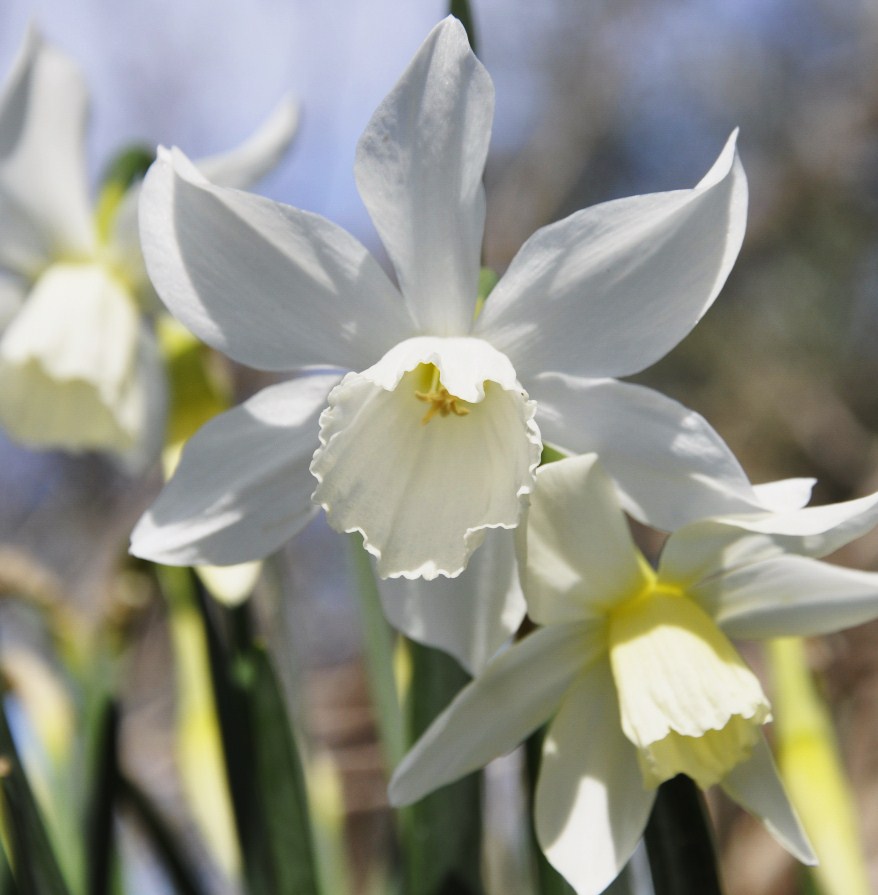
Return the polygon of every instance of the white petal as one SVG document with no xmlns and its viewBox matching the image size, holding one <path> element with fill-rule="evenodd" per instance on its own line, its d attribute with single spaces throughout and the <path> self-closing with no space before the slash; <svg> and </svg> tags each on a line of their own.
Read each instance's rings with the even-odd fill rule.
<svg viewBox="0 0 878 895">
<path fill-rule="evenodd" d="M 779 779 L 771 753 L 764 738 L 760 738 L 749 760 L 736 767 L 721 783 L 722 788 L 735 801 L 763 822 L 766 828 L 781 845 L 801 862 L 811 865 L 818 863 L 813 850 Z"/>
<path fill-rule="evenodd" d="M 548 860 L 565 878 L 579 895 L 598 895 L 615 879 L 633 852 L 646 826 L 655 793 L 645 789 L 637 764 L 634 748 L 621 732 L 615 693 L 606 663 L 598 662 L 578 679 L 566 695 L 546 737 L 536 793 L 535 816 L 537 838 Z"/>
<path fill-rule="evenodd" d="M 774 512 L 782 512 L 800 509 L 806 505 L 811 498 L 816 479 L 812 478 L 793 478 L 754 485 L 753 487 L 763 504 Z"/>
<path fill-rule="evenodd" d="M 661 552 L 659 566 L 659 577 L 665 583 L 685 591 L 692 590 L 702 582 L 718 574 L 727 574 L 741 566 L 748 566 L 783 554 L 783 549 L 768 536 L 746 531 L 710 520 L 703 520 L 683 527 L 671 534 Z"/>
<path fill-rule="evenodd" d="M 230 565 L 266 556 L 299 531 L 314 514 L 309 496 L 314 484 L 307 467 L 317 440 L 317 419 L 328 392 L 339 378 L 331 375 L 306 376 L 266 388 L 240 406 L 210 421 L 187 443 L 176 472 L 151 508 L 146 512 L 132 533 L 131 553 L 154 561 L 177 565 L 211 564 Z"/>
<path fill-rule="evenodd" d="M 625 198 L 583 210 L 534 234 L 521 249 L 486 304 L 473 330 L 510 356 L 524 381 L 545 370 L 589 377 L 628 375 L 643 369 L 665 355 L 693 328 L 720 291 L 739 251 L 744 234 L 747 200 L 746 178 L 735 150 L 734 133 L 709 173 L 695 189 Z"/>
<path fill-rule="evenodd" d="M 586 380 L 558 375 L 542 375 L 526 384 L 538 407 L 537 417 L 545 442 L 572 453 L 598 452 L 604 469 L 614 478 L 620 492 L 624 509 L 640 520 L 659 529 L 674 530 L 694 520 L 726 513 L 750 512 L 767 509 L 763 493 L 773 505 L 777 500 L 776 492 L 756 492 L 727 445 L 701 416 L 653 390 L 641 386 L 609 380 Z"/>
<path fill-rule="evenodd" d="M 472 674 L 476 674 L 519 627 L 525 614 L 525 604 L 517 574 L 512 533 L 499 529 L 487 532 L 484 544 L 475 552 L 463 574 L 451 579 L 441 578 L 431 581 L 397 578 L 378 581 L 383 609 L 389 621 L 411 639 L 443 650 L 451 654 Z"/>
<path fill-rule="evenodd" d="M 358 188 L 397 271 L 401 290 L 421 330 L 436 335 L 465 335 L 470 329 L 475 305 L 485 213 L 482 177 L 490 136 L 494 94 L 491 79 L 471 51 L 462 25 L 449 17 L 434 28 L 399 81 L 374 114 L 359 143 L 355 170 Z"/>
<path fill-rule="evenodd" d="M 373 363 L 392 345 L 411 334 L 412 327 L 400 296 L 367 250 L 349 234 L 320 217 L 260 197 L 209 184 L 178 150 L 162 151 L 146 176 L 140 200 L 140 230 L 147 271 L 161 297 L 175 316 L 204 341 L 241 362 L 260 369 L 280 370 L 314 366 L 360 369 Z"/>
<path fill-rule="evenodd" d="M 725 517 L 716 520 L 747 531 L 767 534 L 787 551 L 815 557 L 825 556 L 867 533 L 878 525 L 878 492 L 861 498 L 837 503 L 767 514 Z"/>
<path fill-rule="evenodd" d="M 55 264 L 42 275 L 0 342 L 0 421 L 16 440 L 36 447 L 125 452 L 135 446 L 143 434 L 144 413 L 138 364 L 142 326 L 140 315 L 124 285 L 100 264 Z"/>
<path fill-rule="evenodd" d="M 338 531 L 361 531 L 366 548 L 378 558 L 378 573 L 383 577 L 454 576 L 460 573 L 489 528 L 517 526 L 524 497 L 531 489 L 541 450 L 540 434 L 533 421 L 534 406 L 520 388 L 508 360 L 481 340 L 421 338 L 397 345 L 378 364 L 360 374 L 349 374 L 329 396 L 329 408 L 321 417 L 320 443 L 311 468 L 319 483 L 313 499 L 325 508 L 330 525 Z M 430 388 L 430 368 L 439 373 L 439 384 L 456 409 L 452 412 L 423 400 Z"/>
<path fill-rule="evenodd" d="M 730 572 L 712 576 L 690 591 L 692 597 L 699 600 L 727 633 L 734 638 L 764 638 L 790 635 L 809 636 L 832 632 L 860 624 L 878 617 L 878 574 L 839 567 L 806 557 L 780 556 L 740 567 Z"/>
<path fill-rule="evenodd" d="M 0 103 L 0 264 L 20 274 L 35 277 L 50 258 L 82 256 L 93 249 L 94 239 L 84 157 L 84 130 L 87 111 L 87 96 L 80 72 L 68 58 L 44 43 L 35 31 L 31 29 L 8 79 Z"/>
<path fill-rule="evenodd" d="M 271 115 L 247 141 L 232 150 L 196 161 L 197 168 L 210 182 L 219 186 L 243 189 L 250 187 L 275 167 L 289 147 L 298 125 L 298 107 L 288 96 L 276 107 Z M 127 191 L 115 215 L 109 251 L 130 277 L 139 283 L 147 278 L 141 252 L 138 228 L 138 207 L 142 183 L 137 183 Z"/>
<path fill-rule="evenodd" d="M 493 659 L 476 679 L 466 686 L 431 725 L 397 767 L 389 786 L 389 797 L 393 805 L 409 804 L 438 788 L 459 778 L 512 749 L 551 716 L 575 675 L 590 662 L 602 647 L 602 638 L 584 625 L 552 626 L 538 630 Z"/>
<path fill-rule="evenodd" d="M 289 97 L 284 97 L 266 121 L 245 142 L 231 150 L 195 161 L 196 166 L 210 182 L 220 186 L 241 189 L 249 188 L 276 167 L 288 149 L 297 129 L 299 118 L 298 105 Z"/>
<path fill-rule="evenodd" d="M 553 624 L 601 615 L 616 602 L 637 595 L 654 577 L 634 544 L 611 483 L 592 454 L 551 463 L 540 468 L 528 515 L 525 549 L 527 562 L 523 564 L 523 584 L 531 617 L 540 624 Z"/>
</svg>

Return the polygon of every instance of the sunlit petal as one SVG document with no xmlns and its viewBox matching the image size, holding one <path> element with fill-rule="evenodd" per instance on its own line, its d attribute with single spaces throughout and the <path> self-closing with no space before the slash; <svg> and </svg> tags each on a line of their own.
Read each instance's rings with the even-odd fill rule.
<svg viewBox="0 0 878 895">
<path fill-rule="evenodd" d="M 314 514 L 309 496 L 314 482 L 307 468 L 317 439 L 318 416 L 338 376 L 314 375 L 268 387 L 243 404 L 208 422 L 187 444 L 176 472 L 149 511 L 141 518 L 132 535 L 131 553 L 154 561 L 177 565 L 213 564 L 228 565 L 266 556 L 299 531 Z"/>
<path fill-rule="evenodd" d="M 462 690 L 446 710 L 434 721 L 397 768 L 390 783 L 389 794 L 392 804 L 399 805 L 414 802 L 429 792 L 453 781 L 512 749 L 554 713 L 565 691 L 584 664 L 592 661 L 601 647 L 601 638 L 586 626 L 568 625 L 538 630 L 493 659 L 476 679 Z"/>
<path fill-rule="evenodd" d="M 547 858 L 580 895 L 598 895 L 613 881 L 633 852 L 645 828 L 655 795 L 644 787 L 637 765 L 634 748 L 621 732 L 614 688 L 606 663 L 599 660 L 576 681 L 565 696 L 557 715 L 551 723 L 544 745 L 534 809 L 537 836 Z"/>
<path fill-rule="evenodd" d="M 594 454 L 547 464 L 539 470 L 528 517 L 523 578 L 531 617 L 540 624 L 555 624 L 601 614 L 615 602 L 641 592 L 654 578 L 634 545 L 611 482 L 596 463 Z"/>
<path fill-rule="evenodd" d="M 525 243 L 492 293 L 473 330 L 511 357 L 523 381 L 547 371 L 590 377 L 630 375 L 656 362 L 688 334 L 715 299 L 731 269 L 743 240 L 747 203 L 747 181 L 736 152 L 734 133 L 710 171 L 695 189 L 624 198 L 579 211 L 564 220 L 540 229 Z"/>
<path fill-rule="evenodd" d="M 180 152 L 161 150 L 143 185 L 140 206 L 140 229 L 146 265 L 155 287 L 174 315 L 204 341 L 243 363 L 261 369 L 286 370 L 309 366 L 361 369 L 374 363 L 392 346 L 413 333 L 402 299 L 371 255 L 356 239 L 321 217 L 242 192 L 210 185 Z"/>
<path fill-rule="evenodd" d="M 449 17 L 434 28 L 395 87 L 377 109 L 359 142 L 356 165 L 357 185 L 396 270 L 403 295 L 421 330 L 436 335 L 463 335 L 470 329 L 475 305 L 485 211 L 482 177 L 490 137 L 494 92 L 490 77 L 470 49 L 465 31 L 459 21 Z"/>
<path fill-rule="evenodd" d="M 767 510 L 762 493 L 756 492 L 728 446 L 701 416 L 653 390 L 637 385 L 609 380 L 588 380 L 556 375 L 544 375 L 527 382 L 530 396 L 538 403 L 538 421 L 545 441 L 570 453 L 598 452 L 603 466 L 617 484 L 625 511 L 659 529 L 674 530 L 695 520 L 724 513 Z M 768 493 L 768 500 L 777 500 L 776 494 Z"/>
</svg>

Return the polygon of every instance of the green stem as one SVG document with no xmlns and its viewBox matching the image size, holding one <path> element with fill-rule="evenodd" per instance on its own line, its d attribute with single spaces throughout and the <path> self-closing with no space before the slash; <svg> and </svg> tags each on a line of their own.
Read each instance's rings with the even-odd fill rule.
<svg viewBox="0 0 878 895">
<path fill-rule="evenodd" d="M 645 838 L 655 895 L 723 895 L 717 863 L 715 848 L 702 794 L 691 779 L 682 774 L 661 784 L 645 833 Z"/>
<path fill-rule="evenodd" d="M 480 872 L 482 835 L 480 777 L 477 773 L 470 775 L 433 793 L 412 806 L 405 812 L 406 895 L 483 895 Z M 412 678 L 409 695 L 408 716 L 410 740 L 414 741 L 470 679 L 453 658 L 437 650 L 410 643 Z"/>
</svg>

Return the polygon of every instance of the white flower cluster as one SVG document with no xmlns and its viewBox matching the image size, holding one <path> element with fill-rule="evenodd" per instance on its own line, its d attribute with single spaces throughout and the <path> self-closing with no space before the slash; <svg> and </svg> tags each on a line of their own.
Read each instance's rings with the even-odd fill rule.
<svg viewBox="0 0 878 895">
<path fill-rule="evenodd" d="M 222 164 L 194 166 L 179 149 L 161 149 L 138 194 L 129 196 L 106 240 L 99 239 L 87 207 L 80 155 L 84 93 L 65 60 L 31 38 L 0 107 L 0 263 L 12 319 L 0 343 L 0 422 L 25 440 L 127 451 L 151 425 L 157 365 L 137 294 L 143 279 L 121 259 L 138 197 L 143 258 L 153 287 L 172 314 L 208 345 L 255 369 L 296 374 L 207 423 L 188 443 L 176 473 L 132 534 L 133 554 L 170 564 L 231 564 L 266 556 L 299 531 L 320 508 L 338 531 L 359 532 L 378 565 L 386 614 L 406 634 L 451 652 L 476 675 L 403 760 L 389 787 L 394 803 L 408 803 L 501 755 L 548 722 L 534 807 L 542 850 L 580 895 L 605 889 L 628 859 L 644 829 L 659 783 L 683 772 L 704 788 L 717 784 L 751 812 L 801 861 L 814 856 L 783 791 L 761 729 L 772 717 L 769 701 L 730 639 L 825 633 L 878 616 L 878 575 L 838 568 L 818 560 L 878 523 L 878 496 L 807 509 L 812 481 L 791 480 L 755 486 L 705 419 L 649 389 L 616 380 L 654 364 L 687 335 L 719 294 L 739 251 L 745 230 L 748 188 L 732 135 L 710 170 L 693 189 L 626 198 L 585 209 L 533 234 L 483 304 L 476 299 L 486 202 L 482 180 L 493 116 L 493 81 L 471 51 L 461 24 L 450 17 L 435 27 L 370 121 L 357 146 L 356 182 L 393 267 L 393 280 L 356 239 L 320 216 L 225 186 Z M 671 534 L 654 570 L 632 542 L 623 512 Z M 290 136 L 289 111 L 250 152 L 243 182 L 264 170 Z M 503 650 L 527 613 L 538 629 Z M 89 424 L 68 437 L 68 415 Z M 566 458 L 540 465 L 547 446 Z M 37 414 L 52 399 L 59 409 Z"/>
</svg>

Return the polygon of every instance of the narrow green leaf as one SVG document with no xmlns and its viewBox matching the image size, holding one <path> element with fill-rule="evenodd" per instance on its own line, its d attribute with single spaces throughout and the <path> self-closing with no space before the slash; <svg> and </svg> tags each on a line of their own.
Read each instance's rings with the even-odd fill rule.
<svg viewBox="0 0 878 895">
<path fill-rule="evenodd" d="M 247 717 L 247 707 L 244 693 L 235 677 L 233 649 L 228 645 L 229 631 L 223 630 L 220 620 L 223 616 L 222 607 L 212 602 L 191 570 L 171 567 L 158 567 L 158 573 L 163 592 L 169 601 L 197 603 L 206 637 L 211 680 L 222 742 L 227 778 L 243 865 L 243 874 L 248 895 L 271 895 L 275 892 L 267 841 L 256 801 L 252 737 Z"/>
<path fill-rule="evenodd" d="M 24 772 L 19 753 L 12 737 L 6 714 L 4 691 L 0 688 L 0 762 L 3 766 L 0 775 L 0 788 L 4 821 L 9 838 L 14 877 L 19 895 L 69 895 L 69 891 L 61 872 L 38 807 Z"/>
<path fill-rule="evenodd" d="M 264 648 L 254 642 L 248 604 L 229 608 L 212 602 L 195 576 L 184 571 L 185 579 L 176 574 L 177 570 L 162 569 L 163 585 L 173 592 L 172 599 L 196 599 L 205 630 L 212 681 L 234 815 L 241 850 L 245 883 L 249 895 L 319 895 L 311 829 L 302 767 L 280 687 Z"/>
<path fill-rule="evenodd" d="M 2 843 L 0 843 L 0 895 L 19 895 L 18 889 L 15 883 L 5 850 Z"/>
<path fill-rule="evenodd" d="M 678 776 L 661 784 L 645 833 L 645 838 L 655 895 L 722 895 L 723 890 L 720 881 L 714 844 L 702 795 L 692 780 L 684 775 Z"/>
<path fill-rule="evenodd" d="M 466 31 L 473 52 L 477 52 L 476 36 L 471 8 L 469 0 L 450 0 L 449 9 L 450 14 L 454 16 L 460 20 Z"/>
<path fill-rule="evenodd" d="M 138 786 L 122 774 L 118 781 L 118 800 L 125 805 L 139 824 L 176 889 L 177 895 L 207 895 L 198 882 L 198 878 L 190 863 L 178 846 L 175 836 L 166 826 L 159 812 L 146 795 Z"/>
<path fill-rule="evenodd" d="M 87 843 L 87 862 L 88 892 L 92 895 L 108 895 L 111 889 L 112 867 L 115 850 L 114 835 L 114 811 L 118 785 L 118 755 L 117 750 L 119 715 L 117 703 L 111 697 L 104 704 L 99 723 L 97 746 L 93 757 L 92 790 L 88 814 Z"/>
<path fill-rule="evenodd" d="M 296 895 L 318 895 L 318 878 L 303 770 L 296 743 L 289 728 L 286 705 L 269 657 L 264 649 L 252 647 L 249 658 L 252 663 L 252 683 L 249 693 L 249 721 L 255 733 L 254 742 L 256 780 L 268 835 L 277 893 Z"/>
<path fill-rule="evenodd" d="M 479 773 L 474 773 L 432 794 L 405 810 L 403 814 L 407 895 L 482 895 L 481 869 L 481 802 Z M 470 679 L 453 658 L 437 650 L 411 642 L 412 677 L 408 708 L 410 740 L 414 741 Z"/>
</svg>

